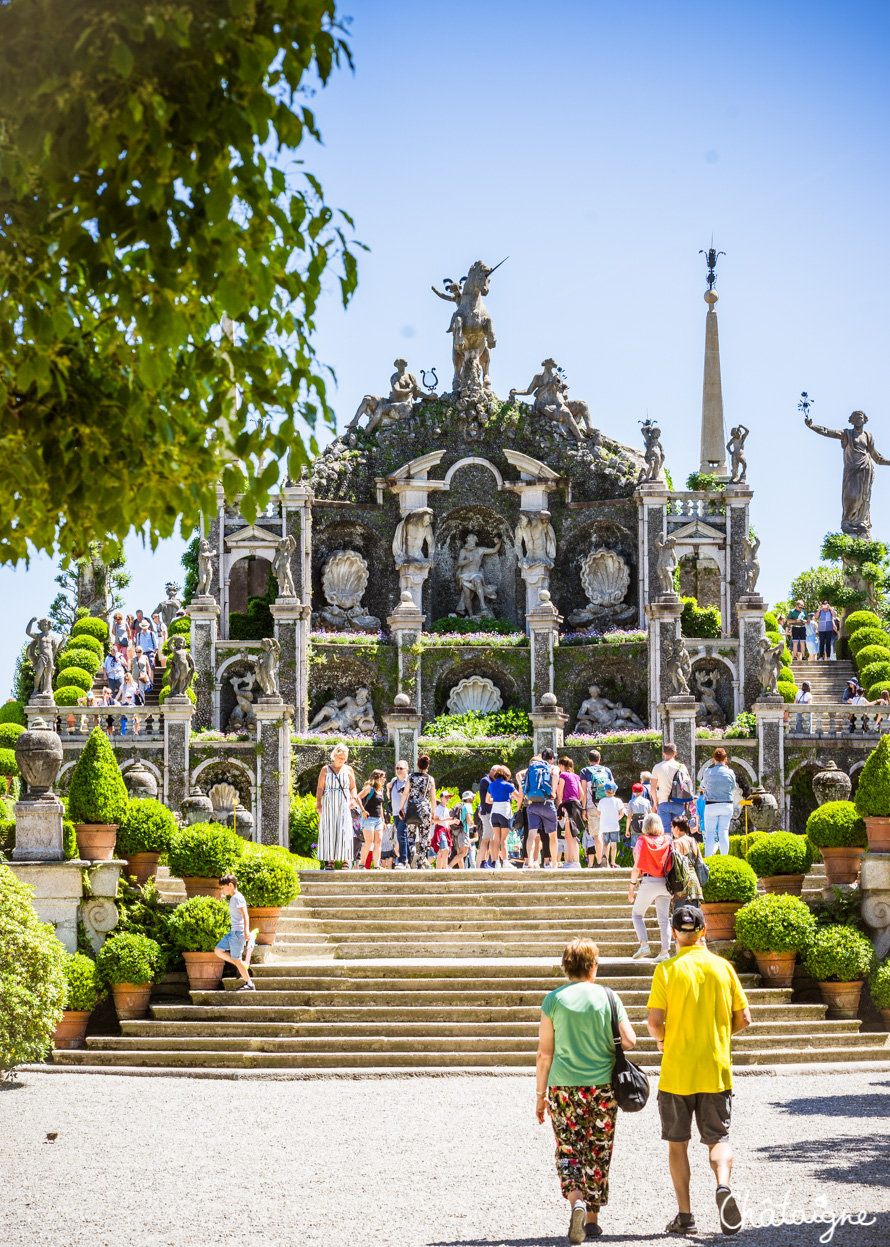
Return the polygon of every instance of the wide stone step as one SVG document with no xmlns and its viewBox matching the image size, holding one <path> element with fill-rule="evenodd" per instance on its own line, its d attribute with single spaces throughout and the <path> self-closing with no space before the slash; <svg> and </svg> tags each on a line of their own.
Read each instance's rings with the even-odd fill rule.
<svg viewBox="0 0 890 1247">
<path fill-rule="evenodd" d="M 489 979 L 477 977 L 465 981 L 445 978 L 420 980 L 392 980 L 387 978 L 360 980 L 317 979 L 311 982 L 300 976 L 268 976 L 256 977 L 258 994 L 266 998 L 269 993 L 288 992 L 304 992 L 334 994 L 346 992 L 365 997 L 372 995 L 376 998 L 382 993 L 394 995 L 397 1000 L 409 1001 L 419 991 L 464 999 L 467 993 L 467 982 L 470 991 L 499 994 L 508 993 L 537 994 L 540 998 L 554 987 L 552 981 L 531 978 Z M 598 982 L 604 982 L 624 998 L 625 994 L 647 992 L 650 984 L 639 976 L 618 977 L 598 976 Z M 238 979 L 223 980 L 222 989 L 230 993 L 238 992 Z M 759 984 L 752 975 L 742 978 L 749 990 Z"/>
<path fill-rule="evenodd" d="M 543 937 L 536 942 L 528 939 L 518 943 L 493 935 L 488 939 L 478 937 L 463 942 L 450 940 L 440 942 L 418 941 L 407 943 L 396 940 L 365 943 L 341 941 L 334 956 L 352 959 L 367 958 L 374 959 L 396 955 L 425 958 L 433 956 L 466 958 L 501 956 L 510 958 L 531 957 L 561 957 L 566 940 Z M 629 957 L 639 948 L 636 939 L 624 941 L 604 941 L 597 941 L 601 956 Z"/>
<path fill-rule="evenodd" d="M 369 993 L 350 989 L 330 991 L 308 990 L 267 990 L 263 980 L 259 980 L 258 989 L 248 994 L 256 1007 L 288 1005 L 324 1008 L 335 1006 L 427 1008 L 441 1005 L 450 1008 L 502 1006 L 507 1007 L 540 1007 L 542 999 L 538 991 L 491 990 L 464 990 L 457 993 L 452 991 L 420 990 L 411 993 L 408 1004 L 405 992 L 384 990 L 373 993 L 374 1006 L 369 1006 Z M 791 989 L 761 988 L 749 989 L 746 993 L 750 1005 L 791 1002 Z M 194 991 L 189 994 L 196 1005 L 219 1005 L 237 1001 L 248 992 L 224 991 Z M 625 1006 L 635 1004 L 646 1005 L 650 989 L 625 990 L 620 995 Z"/>
<path fill-rule="evenodd" d="M 335 979 L 339 981 L 377 979 L 384 979 L 396 987 L 402 979 L 410 983 L 432 978 L 474 981 L 479 978 L 539 980 L 544 984 L 549 980 L 566 981 L 557 957 L 546 961 L 520 961 L 516 963 L 491 960 L 480 962 L 429 960 L 425 961 L 391 960 L 379 963 L 363 961 L 353 962 L 344 961 L 322 966 L 300 966 L 298 972 L 301 979 Z M 631 976 L 650 980 L 655 969 L 651 962 L 621 958 L 611 959 L 601 958 L 597 977 L 611 981 L 613 976 Z M 255 978 L 288 977 L 293 973 L 287 963 L 266 963 L 257 969 Z M 754 984 L 757 976 L 745 975 L 741 981 Z"/>
<path fill-rule="evenodd" d="M 522 923 L 549 921 L 600 923 L 609 920 L 629 919 L 630 908 L 626 892 L 621 900 L 611 900 L 607 903 L 595 904 L 586 901 L 575 904 L 546 905 L 542 904 L 478 903 L 441 904 L 384 906 L 346 906 L 319 910 L 314 921 L 317 929 L 331 930 L 343 925 L 374 922 L 438 924 L 493 921 L 508 921 Z"/>
</svg>

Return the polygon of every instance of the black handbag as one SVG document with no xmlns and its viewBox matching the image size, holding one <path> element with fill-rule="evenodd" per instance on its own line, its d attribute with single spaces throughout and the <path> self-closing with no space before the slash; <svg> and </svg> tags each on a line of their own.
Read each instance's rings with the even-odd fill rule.
<svg viewBox="0 0 890 1247">
<path fill-rule="evenodd" d="M 617 1010 L 617 999 L 612 989 L 604 987 L 610 1003 L 612 1032 L 615 1049 L 615 1061 L 612 1078 L 613 1093 L 619 1108 L 626 1112 L 636 1112 L 642 1110 L 648 1102 L 650 1091 L 648 1076 L 642 1069 L 627 1059 L 621 1044 Z"/>
</svg>

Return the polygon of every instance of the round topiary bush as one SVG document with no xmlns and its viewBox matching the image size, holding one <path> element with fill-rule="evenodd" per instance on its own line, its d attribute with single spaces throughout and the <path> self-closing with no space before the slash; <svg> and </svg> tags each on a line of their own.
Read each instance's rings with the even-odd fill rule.
<svg viewBox="0 0 890 1247">
<path fill-rule="evenodd" d="M 98 618 L 85 616 L 77 620 L 72 627 L 72 636 L 88 635 L 103 643 L 107 641 L 109 636 L 108 622 Z"/>
<path fill-rule="evenodd" d="M 190 636 L 191 628 L 191 619 L 187 616 L 183 616 L 174 619 L 168 626 L 168 636 L 179 635 Z"/>
<path fill-rule="evenodd" d="M 173 837 L 168 851 L 168 862 L 171 873 L 180 878 L 191 877 L 218 878 L 225 873 L 236 868 L 244 854 L 245 842 L 236 832 L 219 824 L 198 824 L 178 831 Z"/>
<path fill-rule="evenodd" d="M 869 978 L 869 990 L 873 1003 L 878 1010 L 885 1010 L 890 1009 L 890 958 L 886 958 L 875 966 Z"/>
<path fill-rule="evenodd" d="M 886 658 L 871 661 L 865 666 L 860 668 L 860 676 L 862 687 L 869 689 L 880 682 L 890 680 L 890 651 L 885 651 Z M 874 652 L 876 647 L 867 647 L 868 651 Z"/>
<path fill-rule="evenodd" d="M 890 657 L 890 634 L 882 645 L 871 643 L 860 648 L 856 656 L 857 667 L 860 673 L 872 662 L 879 661 L 888 661 Z"/>
<path fill-rule="evenodd" d="M 163 705 L 165 702 L 169 694 L 169 685 L 164 685 L 160 690 L 158 699 L 159 705 Z M 196 694 L 193 686 L 189 686 L 186 691 L 189 699 L 194 705 L 196 702 Z"/>
<path fill-rule="evenodd" d="M 854 803 L 855 809 L 860 815 L 871 817 L 890 817 L 890 739 L 886 735 L 881 737 L 877 746 L 869 756 L 861 772 Z"/>
<path fill-rule="evenodd" d="M 786 682 L 779 682 L 778 686 L 778 690 L 786 703 L 794 703 L 799 690 L 797 686 Z"/>
<path fill-rule="evenodd" d="M 107 994 L 103 987 L 95 962 L 83 954 L 76 953 L 67 955 L 63 964 L 63 968 L 67 986 L 65 1005 L 66 1010 L 91 1012 Z"/>
<path fill-rule="evenodd" d="M 736 940 L 753 953 L 804 951 L 816 928 L 816 920 L 808 905 L 798 897 L 780 894 L 769 894 L 753 900 L 737 912 L 736 919 Z"/>
<path fill-rule="evenodd" d="M 813 851 L 807 837 L 784 832 L 776 832 L 766 835 L 750 846 L 745 859 L 760 879 L 777 875 L 793 875 L 806 874 L 813 862 Z"/>
<path fill-rule="evenodd" d="M 61 652 L 57 658 L 58 671 L 63 672 L 70 667 L 76 667 L 84 670 L 91 674 L 95 673 L 101 665 L 101 661 L 98 656 L 89 649 L 73 648 Z"/>
<path fill-rule="evenodd" d="M 68 817 L 76 824 L 120 824 L 126 814 L 129 802 L 127 791 L 110 741 L 101 727 L 94 727 L 75 766 L 68 792 Z"/>
<path fill-rule="evenodd" d="M 852 637 L 855 632 L 865 627 L 876 629 L 881 628 L 881 620 L 875 613 L 868 611 L 862 610 L 853 612 L 848 616 L 844 622 L 844 628 L 848 637 Z"/>
<path fill-rule="evenodd" d="M 788 682 L 787 683 L 795 684 L 796 680 L 794 672 L 788 667 L 783 667 L 779 672 L 777 678 L 778 683 Z"/>
<path fill-rule="evenodd" d="M 174 814 L 161 802 L 152 798 L 138 798 L 130 801 L 125 814 L 118 828 L 116 847 L 116 855 L 128 857 L 138 853 L 165 853 L 178 829 Z"/>
<path fill-rule="evenodd" d="M 743 834 L 729 836 L 729 852 L 730 856 L 744 860 L 752 844 L 757 840 L 771 833 L 756 831 L 751 831 L 747 837 Z"/>
<path fill-rule="evenodd" d="M 703 902 L 708 904 L 715 903 L 734 902 L 744 904 L 753 899 L 757 890 L 757 875 L 747 862 L 731 856 L 714 855 L 704 859 L 710 871 L 710 877 L 703 887 Z"/>
<path fill-rule="evenodd" d="M 881 697 L 882 692 L 886 690 L 890 692 L 890 678 L 873 683 L 868 689 L 868 699 L 874 701 L 879 701 Z"/>
<path fill-rule="evenodd" d="M 182 952 L 212 952 L 218 943 L 229 930 L 230 922 L 228 905 L 212 897 L 193 897 L 176 907 L 169 919 L 169 931 L 172 942 Z"/>
<path fill-rule="evenodd" d="M 854 982 L 867 978 L 875 957 L 871 942 L 853 928 L 841 925 L 829 925 L 817 928 L 808 943 L 803 959 L 806 972 L 818 982 Z"/>
<path fill-rule="evenodd" d="M 80 667 L 70 666 L 59 672 L 55 677 L 54 683 L 56 687 L 79 687 L 83 693 L 93 687 L 94 675 Z"/>
<path fill-rule="evenodd" d="M 24 711 L 23 703 L 11 698 L 0 707 L 0 724 L 11 723 L 19 724 L 24 729 L 28 725 Z"/>
<path fill-rule="evenodd" d="M 14 749 L 16 741 L 25 729 L 22 725 L 10 722 L 0 723 L 0 748 L 5 748 Z"/>
<path fill-rule="evenodd" d="M 20 774 L 15 755 L 14 750 L 9 748 L 0 748 L 0 776 L 6 776 L 14 778 L 19 778 Z"/>
<path fill-rule="evenodd" d="M 66 954 L 64 947 L 56 937 L 52 925 L 40 922 L 33 906 L 34 889 L 18 879 L 6 865 L 0 864 L 0 1035 L 0 1074 L 5 1075 L 21 1063 L 41 1061 L 52 1046 L 53 1034 L 65 1008 L 66 982 L 63 967 Z"/>
<path fill-rule="evenodd" d="M 865 824 L 859 815 L 855 804 L 850 801 L 831 801 L 825 803 L 810 814 L 806 826 L 807 837 L 816 848 L 856 847 L 867 847 Z"/>
<path fill-rule="evenodd" d="M 109 986 L 124 983 L 143 984 L 159 980 L 165 970 L 165 959 L 160 944 L 144 935 L 136 933 L 123 933 L 109 937 L 102 946 L 96 958 L 97 971 L 103 983 Z"/>
<path fill-rule="evenodd" d="M 776 614 L 773 612 L 767 612 L 764 616 L 764 622 L 767 633 L 772 632 L 778 632 L 778 620 Z"/>
<path fill-rule="evenodd" d="M 56 705 L 60 707 L 74 707 L 78 706 L 79 700 L 85 697 L 85 690 L 75 685 L 70 686 L 64 685 L 55 689 L 54 696 Z"/>
<path fill-rule="evenodd" d="M 102 660 L 105 654 L 105 646 L 101 641 L 88 634 L 78 634 L 80 635 L 70 637 L 64 646 L 62 652 L 66 652 L 72 649 L 87 649 L 93 652 Z"/>
<path fill-rule="evenodd" d="M 886 649 L 890 643 L 890 635 L 880 627 L 864 627 L 857 630 L 849 639 L 850 649 L 855 658 L 866 646 L 877 645 Z"/>
<path fill-rule="evenodd" d="M 289 905 L 299 893 L 299 878 L 287 855 L 273 849 L 258 847 L 246 850 L 237 868 L 238 887 L 244 896 L 248 907 L 283 907 Z"/>
</svg>

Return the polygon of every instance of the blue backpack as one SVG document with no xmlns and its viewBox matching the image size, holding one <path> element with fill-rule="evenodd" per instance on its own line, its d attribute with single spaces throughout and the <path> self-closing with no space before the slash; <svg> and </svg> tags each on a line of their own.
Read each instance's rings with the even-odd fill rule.
<svg viewBox="0 0 890 1247">
<path fill-rule="evenodd" d="M 531 801 L 542 801 L 553 798 L 553 786 L 551 764 L 542 760 L 537 760 L 530 763 L 523 783 L 524 795 Z"/>
</svg>

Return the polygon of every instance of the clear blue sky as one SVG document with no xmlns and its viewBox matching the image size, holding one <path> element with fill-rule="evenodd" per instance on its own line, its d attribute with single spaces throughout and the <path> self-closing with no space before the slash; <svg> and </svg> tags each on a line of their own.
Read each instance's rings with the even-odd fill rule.
<svg viewBox="0 0 890 1247">
<path fill-rule="evenodd" d="M 702 249 L 713 239 L 722 250 L 718 285 L 725 419 L 749 425 L 749 480 L 755 491 L 754 522 L 763 539 L 761 590 L 770 601 L 785 596 L 792 575 L 817 561 L 821 538 L 840 522 L 841 448 L 804 430 L 795 405 L 803 388 L 816 397 L 816 420 L 840 428 L 853 408 L 865 409 L 880 450 L 890 456 L 887 410 L 888 158 L 888 9 L 878 3 L 660 3 L 551 0 L 547 5 L 508 0 L 416 4 L 403 0 L 355 0 L 352 39 L 357 73 L 342 72 L 314 102 L 326 145 L 301 152 L 333 205 L 349 209 L 370 252 L 361 258 L 359 293 L 344 314 L 333 290 L 320 319 L 319 353 L 338 372 L 333 401 L 342 427 L 365 393 L 384 393 L 395 356 L 449 377 L 448 308 L 428 290 L 445 276 L 460 277 L 474 259 L 510 259 L 494 277 L 488 303 L 498 338 L 491 375 L 498 394 L 525 386 L 544 357 L 552 354 L 566 370 L 573 396 L 586 399 L 598 427 L 635 445 L 646 410 L 658 419 L 675 483 L 697 468 L 705 307 Z M 53 566 L 44 558 L 25 571 L 0 570 L 2 673 L 9 679 L 24 626 L 53 597 Z M 185 544 L 171 540 L 154 558 L 130 542 L 135 584 L 127 603 L 151 609 Z M 878 468 L 872 510 L 874 536 L 890 539 L 890 469 Z"/>
</svg>

